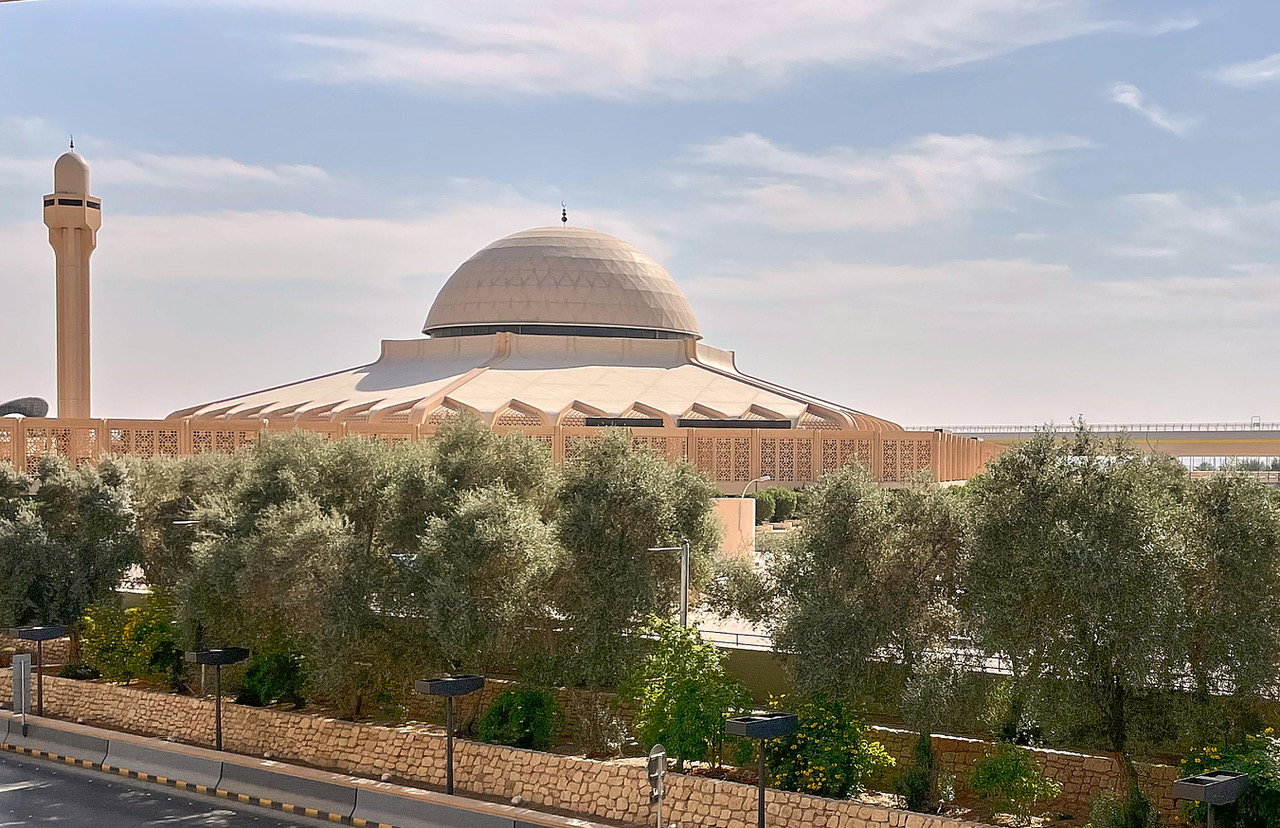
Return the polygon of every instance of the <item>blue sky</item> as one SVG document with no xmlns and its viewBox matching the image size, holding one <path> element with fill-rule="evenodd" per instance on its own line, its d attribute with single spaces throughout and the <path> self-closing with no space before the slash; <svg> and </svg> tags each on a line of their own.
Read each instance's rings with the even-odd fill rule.
<svg viewBox="0 0 1280 828">
<path fill-rule="evenodd" d="M 7 326 L 0 358 L 0 398 L 53 394 L 53 261 L 40 220 L 40 201 L 69 132 L 90 163 L 105 215 L 94 264 L 94 414 L 161 417 L 170 410 L 373 360 L 380 339 L 416 337 L 436 291 L 456 265 L 493 238 L 557 220 L 562 198 L 573 222 L 616 233 L 660 259 L 690 297 L 708 343 L 736 350 L 742 370 L 908 424 L 1066 421 L 1280 420 L 1275 331 L 1280 320 L 1280 8 L 1275 2 L 1106 2 L 1102 0 L 693 0 L 440 3 L 422 0 L 28 0 L 0 4 L 0 298 Z"/>
</svg>

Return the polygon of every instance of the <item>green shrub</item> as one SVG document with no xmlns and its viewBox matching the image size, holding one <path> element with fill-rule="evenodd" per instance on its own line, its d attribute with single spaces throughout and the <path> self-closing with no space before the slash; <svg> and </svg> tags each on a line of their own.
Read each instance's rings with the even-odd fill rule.
<svg viewBox="0 0 1280 828">
<path fill-rule="evenodd" d="M 270 648 L 254 652 L 245 676 L 241 690 L 236 702 L 253 706 L 261 706 L 278 702 L 288 702 L 298 709 L 306 703 L 302 692 L 305 682 L 301 657 L 296 653 L 284 649 Z"/>
<path fill-rule="evenodd" d="M 58 671 L 58 677 L 77 680 L 89 680 L 100 678 L 101 674 L 98 670 L 82 661 L 72 661 L 66 664 Z"/>
<path fill-rule="evenodd" d="M 185 669 L 182 650 L 177 644 L 174 632 L 172 606 L 163 595 L 153 593 L 137 608 L 125 610 L 116 602 L 99 603 L 90 608 L 82 620 L 80 642 L 85 662 L 107 679 L 126 683 L 138 677 L 164 677 L 177 690 L 184 683 Z"/>
<path fill-rule="evenodd" d="M 768 766 L 772 774 L 771 784 L 781 789 L 836 798 L 845 798 L 862 791 L 869 779 L 892 768 L 894 761 L 879 742 L 867 739 L 864 725 L 852 706 L 845 702 L 818 694 L 805 699 L 792 709 L 798 718 L 798 730 L 784 739 L 770 740 L 767 749 Z M 786 702 L 785 698 L 770 699 L 773 707 L 779 708 Z"/>
<path fill-rule="evenodd" d="M 772 495 L 774 503 L 773 520 L 778 521 L 784 521 L 789 519 L 795 514 L 799 499 L 798 495 L 792 490 L 779 487 L 773 487 L 766 491 Z"/>
<path fill-rule="evenodd" d="M 476 726 L 477 736 L 482 742 L 539 750 L 548 750 L 563 717 L 554 698 L 549 692 L 527 688 L 513 688 L 504 691 L 480 719 Z"/>
<path fill-rule="evenodd" d="M 975 763 L 969 787 L 973 793 L 989 802 L 1002 813 L 1008 813 L 1025 824 L 1041 812 L 1044 803 L 1061 795 L 1061 786 L 1042 775 L 1026 751 L 1010 743 L 1000 742 L 994 751 Z"/>
<path fill-rule="evenodd" d="M 714 645 L 703 640 L 696 627 L 686 629 L 672 622 L 651 618 L 640 634 L 655 641 L 636 673 L 622 689 L 622 694 L 635 702 L 635 732 L 645 750 L 660 742 L 674 759 L 677 772 L 683 771 L 685 761 L 721 762 L 726 718 L 749 709 L 750 697 L 744 685 L 728 674 L 724 666 L 727 655 Z"/>
<path fill-rule="evenodd" d="M 748 496 L 755 500 L 756 518 L 756 523 L 764 523 L 770 521 L 774 515 L 775 507 L 775 500 L 770 490 L 766 490 L 752 493 Z"/>
<path fill-rule="evenodd" d="M 1086 828 L 1160 828 L 1162 822 L 1159 811 L 1149 799 L 1139 791 L 1133 791 L 1125 797 L 1110 791 L 1105 791 L 1095 801 Z"/>
<path fill-rule="evenodd" d="M 897 791 L 903 798 L 908 809 L 921 812 L 932 812 L 936 810 L 937 804 L 936 783 L 937 775 L 932 747 L 932 739 L 930 734 L 924 733 L 919 736 L 913 751 L 913 760 L 910 766 L 905 769 L 898 780 Z"/>
<path fill-rule="evenodd" d="M 1266 728 L 1262 733 L 1245 737 L 1243 744 L 1207 746 L 1190 754 L 1184 759 L 1181 767 L 1184 776 L 1215 770 L 1231 770 L 1250 774 L 1249 786 L 1234 808 L 1219 808 L 1215 814 L 1215 823 L 1223 828 L 1274 828 L 1280 824 L 1280 739 L 1275 734 L 1273 728 Z M 1204 823 L 1206 816 L 1204 804 L 1188 805 L 1189 821 Z"/>
</svg>

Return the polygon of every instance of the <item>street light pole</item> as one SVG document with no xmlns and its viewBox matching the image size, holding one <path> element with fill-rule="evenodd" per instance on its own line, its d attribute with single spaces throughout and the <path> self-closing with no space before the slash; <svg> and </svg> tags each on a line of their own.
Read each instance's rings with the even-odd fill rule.
<svg viewBox="0 0 1280 828">
<path fill-rule="evenodd" d="M 186 652 L 186 662 L 204 665 L 210 664 L 215 666 L 215 745 L 217 750 L 222 750 L 222 716 L 221 667 L 225 664 L 234 664 L 247 660 L 250 654 L 248 649 L 240 647 L 229 647 L 217 649 Z"/>
<path fill-rule="evenodd" d="M 798 729 L 797 715 L 784 712 L 771 712 L 767 713 L 729 718 L 724 725 L 726 734 L 758 740 L 758 795 L 757 828 L 765 828 L 765 795 L 766 785 L 765 740 L 784 737 Z"/>
<path fill-rule="evenodd" d="M 747 490 L 750 486 L 759 482 L 763 482 L 772 480 L 771 475 L 766 474 L 749 481 L 744 486 L 740 497 L 745 498 Z"/>
<path fill-rule="evenodd" d="M 454 791 L 453 737 L 454 725 L 453 697 L 466 695 L 482 689 L 486 683 L 484 677 L 477 675 L 457 675 L 433 679 L 419 680 L 415 682 L 415 692 L 426 695 L 443 696 L 445 700 L 446 712 L 446 793 L 452 795 Z"/>
<path fill-rule="evenodd" d="M 52 640 L 64 637 L 68 634 L 68 628 L 64 625 L 47 625 L 16 628 L 13 632 L 16 638 L 36 642 L 37 700 L 37 716 L 43 716 L 43 643 L 47 640 Z"/>
</svg>

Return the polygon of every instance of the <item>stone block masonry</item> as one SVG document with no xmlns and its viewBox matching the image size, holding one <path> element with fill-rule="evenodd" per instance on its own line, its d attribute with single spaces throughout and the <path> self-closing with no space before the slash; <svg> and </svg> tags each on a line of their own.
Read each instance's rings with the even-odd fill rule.
<svg viewBox="0 0 1280 828">
<path fill-rule="evenodd" d="M 395 727 L 368 725 L 290 712 L 225 704 L 224 709 L 224 744 L 233 752 L 276 759 L 373 779 L 387 773 L 409 784 L 443 787 L 445 738 L 438 728 L 421 725 Z M 456 784 L 461 792 L 507 799 L 520 795 L 530 807 L 556 809 L 589 818 L 631 825 L 653 825 L 644 765 L 570 757 L 461 740 L 456 743 Z M 209 745 L 213 739 L 213 704 L 209 700 L 151 692 L 126 687 L 46 677 L 46 711 L 55 717 L 118 730 Z M 770 826 L 785 828 L 964 828 L 974 823 L 770 789 L 766 800 Z M 665 819 L 687 828 L 749 828 L 755 824 L 755 787 L 736 783 L 672 774 L 668 780 Z M 1081 786 L 1107 776 L 1097 757 L 1076 757 L 1094 764 L 1080 771 Z M 11 703 L 11 674 L 0 672 L 0 702 Z M 891 752 L 898 754 L 912 739 L 905 731 L 889 731 L 901 735 Z M 960 750 L 941 749 L 946 765 L 961 761 Z M 1085 767 L 1070 754 L 1061 754 L 1063 767 Z M 980 742 L 971 751 L 980 754 Z"/>
<path fill-rule="evenodd" d="M 1088 815 L 1094 798 L 1103 790 L 1120 790 L 1122 777 L 1119 758 L 1053 750 L 1030 748 L 1028 753 L 1044 775 L 1062 786 L 1062 794 L 1047 805 L 1049 809 L 1079 817 Z M 957 793 L 964 791 L 975 763 L 992 750 L 991 744 L 983 740 L 945 735 L 933 735 L 932 744 L 936 764 L 941 773 L 954 775 Z M 1172 783 L 1178 776 L 1177 768 L 1166 765 L 1137 763 L 1138 776 L 1144 791 L 1161 811 L 1167 821 L 1179 813 L 1172 792 Z M 886 750 L 902 766 L 910 763 L 918 735 L 910 730 L 872 726 L 870 735 L 885 746 Z"/>
</svg>

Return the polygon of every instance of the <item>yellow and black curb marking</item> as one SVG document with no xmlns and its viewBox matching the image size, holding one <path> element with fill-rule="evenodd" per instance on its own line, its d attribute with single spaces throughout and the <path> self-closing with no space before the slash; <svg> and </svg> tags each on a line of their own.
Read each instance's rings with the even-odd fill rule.
<svg viewBox="0 0 1280 828">
<path fill-rule="evenodd" d="M 211 795 L 238 802 L 345 825 L 350 825 L 356 828 L 394 828 L 390 824 L 372 822 L 339 814 L 246 795 L 189 783 L 70 757 L 40 750 L 5 744 L 0 748 L 14 753 L 59 762 L 70 765 L 111 773 L 146 782 L 163 785 L 200 794 Z"/>
</svg>

